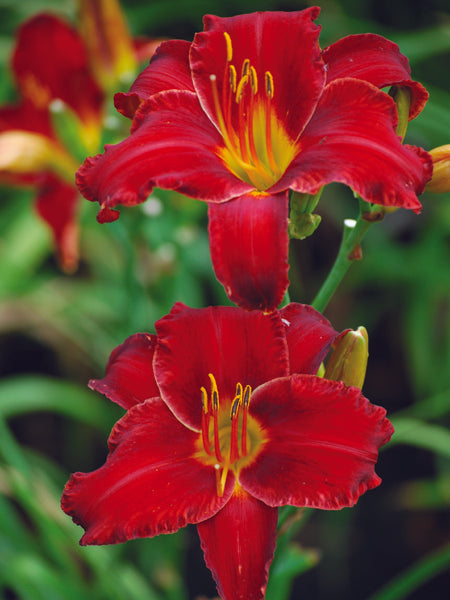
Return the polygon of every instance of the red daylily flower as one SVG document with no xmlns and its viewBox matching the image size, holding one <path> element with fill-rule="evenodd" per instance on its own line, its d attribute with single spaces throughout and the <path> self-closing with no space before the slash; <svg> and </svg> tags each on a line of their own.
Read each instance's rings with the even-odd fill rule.
<svg viewBox="0 0 450 600">
<path fill-rule="evenodd" d="M 272 310 L 280 304 L 288 284 L 288 190 L 315 194 L 331 180 L 347 184 L 369 202 L 420 210 L 418 197 L 431 173 L 430 159 L 422 149 L 402 145 L 395 131 L 397 114 L 393 99 L 376 88 L 394 83 L 411 89 L 411 118 L 420 111 L 428 95 L 420 84 L 411 81 L 408 64 L 395 45 L 378 36 L 351 36 L 322 52 L 318 44 L 319 27 L 314 24 L 320 9 L 312 8 L 295 13 L 269 12 L 225 18 L 205 16 L 205 31 L 196 35 L 193 44 L 178 40 L 162 44 L 147 69 L 139 76 L 128 94 L 116 94 L 116 108 L 133 119 L 130 137 L 118 145 L 106 147 L 105 154 L 87 160 L 78 173 L 77 182 L 86 199 L 100 202 L 99 222 L 118 219 L 114 206 L 143 203 L 154 186 L 174 190 L 209 203 L 210 247 L 214 269 L 230 298 L 244 308 Z"/>
<path fill-rule="evenodd" d="M 78 261 L 78 237 L 76 211 L 79 195 L 74 180 L 79 161 L 72 153 L 69 144 L 60 139 L 50 117 L 50 106 L 55 100 L 62 101 L 76 129 L 76 136 L 81 146 L 85 148 L 85 155 L 98 149 L 102 130 L 103 107 L 105 96 L 99 75 L 102 65 L 106 72 L 109 65 L 105 63 L 105 49 L 87 43 L 80 33 L 61 19 L 51 14 L 41 13 L 24 22 L 18 31 L 16 44 L 12 58 L 12 70 L 21 98 L 18 104 L 0 108 L 0 183 L 34 188 L 37 194 L 36 207 L 39 214 L 51 229 L 62 269 L 70 272 L 76 268 Z M 110 38 L 115 30 L 115 56 L 110 59 L 111 67 L 115 67 L 115 80 L 117 84 L 120 68 L 126 68 L 129 76 L 130 62 L 124 63 L 122 57 L 127 41 L 126 35 L 116 35 L 122 17 L 118 3 L 97 1 L 81 6 L 80 16 L 83 22 L 91 23 L 90 13 L 98 13 L 95 24 L 87 32 L 91 41 L 96 27 L 97 35 L 103 24 Z M 149 45 L 132 48 L 136 58 L 146 54 L 149 59 L 157 44 Z M 101 51 L 103 63 L 94 60 Z"/>
<path fill-rule="evenodd" d="M 79 164 L 58 138 L 51 123 L 49 107 L 52 100 L 61 99 L 77 116 L 80 136 L 87 141 L 99 139 L 103 94 L 89 72 L 86 52 L 79 34 L 62 20 L 50 14 L 40 14 L 23 23 L 18 32 L 16 45 L 12 59 L 12 69 L 23 100 L 17 105 L 0 108 L 0 182 L 35 188 L 37 193 L 37 210 L 52 231 L 61 266 L 66 271 L 74 271 L 78 262 L 78 236 L 76 218 L 77 190 L 74 184 L 74 175 Z"/>
<path fill-rule="evenodd" d="M 308 305 L 292 304 L 269 314 L 232 307 L 193 309 L 177 303 L 171 313 L 156 323 L 157 335 L 137 334 L 129 338 L 111 354 L 104 379 L 91 381 L 91 386 L 128 410 L 124 417 L 116 424 L 109 439 L 110 452 L 104 466 L 91 473 L 72 474 L 62 497 L 62 509 L 86 530 L 80 544 L 108 544 L 173 532 L 190 523 L 197 525 L 207 565 L 212 571 L 222 600 L 256 600 L 263 599 L 276 540 L 277 508 L 286 504 L 336 510 L 354 504 L 363 493 L 381 483 L 374 470 L 379 447 L 388 441 L 393 430 L 382 408 L 371 405 L 358 389 L 314 375 L 337 334 L 323 317 Z"/>
</svg>

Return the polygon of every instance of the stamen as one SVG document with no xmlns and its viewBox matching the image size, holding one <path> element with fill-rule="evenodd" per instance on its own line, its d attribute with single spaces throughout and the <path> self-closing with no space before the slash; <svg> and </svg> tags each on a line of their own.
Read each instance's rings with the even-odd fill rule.
<svg viewBox="0 0 450 600">
<path fill-rule="evenodd" d="M 213 100 L 220 131 L 224 140 L 226 146 L 233 158 L 238 164 L 241 167 L 246 171 L 255 169 L 252 165 L 245 162 L 238 154 L 231 140 L 223 115 L 219 99 L 219 96 L 217 86 L 217 79 L 215 74 L 211 74 L 210 79 L 212 86 Z"/>
<path fill-rule="evenodd" d="M 232 94 L 236 92 L 237 76 L 236 70 L 234 66 L 232 65 L 228 65 L 229 71 L 229 83 Z"/>
<path fill-rule="evenodd" d="M 273 77 L 271 73 L 268 71 L 265 72 L 265 77 L 266 95 L 268 98 L 273 99 L 274 93 Z"/>
<path fill-rule="evenodd" d="M 242 406 L 243 412 L 241 438 L 241 456 L 247 456 L 247 415 L 251 394 L 251 387 L 248 385 L 246 385 L 243 395 Z"/>
<path fill-rule="evenodd" d="M 256 95 L 258 91 L 258 83 L 256 70 L 251 64 L 250 69 L 250 79 L 253 95 Z"/>
<path fill-rule="evenodd" d="M 211 384 L 210 397 L 205 388 L 201 386 L 202 422 L 202 439 L 204 452 L 208 455 L 207 464 L 214 466 L 216 482 L 216 491 L 219 498 L 223 496 L 229 471 L 238 473 L 243 465 L 247 464 L 248 460 L 247 434 L 247 415 L 252 390 L 248 384 L 244 388 L 240 382 L 237 383 L 235 395 L 230 404 L 230 412 L 231 428 L 224 412 L 225 408 L 220 413 L 220 402 L 217 384 L 214 376 L 210 373 L 208 374 Z M 210 440 L 210 425 L 213 430 L 214 440 Z"/>
<path fill-rule="evenodd" d="M 202 440 L 204 449 L 209 456 L 213 456 L 214 453 L 211 448 L 209 437 L 209 429 L 210 415 L 208 411 L 208 398 L 207 393 L 204 387 L 201 387 L 202 415 Z"/>
<path fill-rule="evenodd" d="M 233 53 L 231 37 L 230 36 L 227 32 L 223 32 L 226 43 L 227 61 L 227 62 L 231 62 Z"/>
<path fill-rule="evenodd" d="M 238 439 L 239 413 L 239 409 L 242 403 L 242 395 L 243 391 L 242 386 L 239 382 L 236 387 L 236 394 L 231 406 L 231 414 L 230 414 L 232 423 L 231 426 L 230 460 L 230 464 L 233 464 L 239 458 Z"/>
<path fill-rule="evenodd" d="M 253 163 L 260 172 L 264 172 L 264 166 L 262 165 L 256 149 L 254 134 L 254 98 L 257 93 L 258 85 L 257 74 L 255 69 L 252 65 L 250 68 L 250 80 L 252 93 L 251 93 L 249 101 L 248 116 L 247 120 L 248 122 L 248 137 L 251 159 Z"/>
<path fill-rule="evenodd" d="M 249 72 L 250 68 L 250 58 L 249 60 L 248 58 L 243 61 L 241 72 L 241 78 L 243 78 L 247 76 Z"/>
<path fill-rule="evenodd" d="M 241 79 L 237 87 L 236 96 L 235 98 L 237 103 L 239 104 L 243 96 L 244 89 L 247 84 L 249 80 L 249 76 L 247 75 L 246 75 L 241 78 Z"/>
<path fill-rule="evenodd" d="M 266 101 L 266 116 L 265 133 L 267 153 L 269 164 L 271 169 L 274 174 L 278 173 L 278 168 L 274 158 L 273 150 L 271 126 L 272 126 L 271 111 L 271 106 L 270 102 L 273 98 L 274 94 L 273 75 L 267 70 L 265 73 Z"/>
<path fill-rule="evenodd" d="M 219 396 L 216 382 L 214 377 L 212 374 L 208 374 L 211 381 L 212 390 L 211 393 L 211 400 L 214 423 L 214 450 L 217 461 L 221 464 L 224 460 L 220 450 L 220 446 L 219 425 L 218 421 L 219 405 Z"/>
</svg>

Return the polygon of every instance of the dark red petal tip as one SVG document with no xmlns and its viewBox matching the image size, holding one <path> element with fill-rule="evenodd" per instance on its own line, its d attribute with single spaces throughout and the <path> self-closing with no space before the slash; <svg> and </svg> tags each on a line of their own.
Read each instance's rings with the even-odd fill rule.
<svg viewBox="0 0 450 600">
<path fill-rule="evenodd" d="M 119 93 L 115 95 L 114 100 L 116 109 L 125 116 L 132 119 L 141 103 L 154 94 L 166 90 L 181 90 L 194 91 L 189 66 L 189 51 L 191 43 L 181 40 L 170 40 L 160 44 L 147 67 L 141 72 L 131 87 L 129 93 Z"/>
<path fill-rule="evenodd" d="M 288 275 L 288 245 L 289 241 L 287 229 L 288 211 L 288 197 L 286 191 L 276 195 L 260 194 L 254 192 L 225 203 L 209 205 L 209 232 L 211 257 L 217 278 L 222 283 L 229 298 L 241 307 L 248 310 L 259 309 L 267 312 L 275 310 L 281 302 L 289 284 Z"/>
<path fill-rule="evenodd" d="M 276 529 L 278 513 L 277 509 L 268 506 L 249 495 L 243 489 L 238 487 L 224 508 L 212 518 L 197 525 L 206 564 L 211 571 L 216 582 L 219 594 L 223 600 L 263 600 L 267 583 L 269 567 L 273 557 L 276 539 Z"/>
<path fill-rule="evenodd" d="M 396 133 L 397 113 L 393 100 L 386 94 L 370 84 L 356 79 L 349 78 L 335 80 L 326 86 L 316 111 L 301 137 L 302 150 L 288 168 L 285 174 L 274 188 L 286 186 L 300 192 L 314 193 L 323 185 L 335 181 L 349 186 L 366 201 L 381 205 L 401 207 L 418 211 L 421 207 L 418 197 L 429 177 L 430 160 L 426 153 L 402 144 Z"/>
<path fill-rule="evenodd" d="M 352 77 L 366 81 L 380 88 L 396 85 L 408 87 L 411 92 L 411 101 L 409 115 L 410 120 L 416 117 L 422 110 L 428 98 L 428 93 L 421 84 L 411 79 L 408 59 L 401 53 L 397 44 L 377 34 L 357 34 L 344 37 L 323 50 L 322 56 L 327 66 L 327 83 L 335 79 L 345 77 Z"/>
<path fill-rule="evenodd" d="M 198 199 L 217 202 L 241 195 L 249 189 L 249 184 L 240 180 L 228 170 L 216 153 L 217 146 L 220 142 L 220 135 L 203 113 L 194 93 L 188 91 L 170 90 L 152 96 L 141 104 L 134 118 L 131 135 L 117 145 L 106 145 L 104 154 L 86 160 L 78 171 L 76 181 L 82 194 L 90 201 L 98 201 L 101 208 L 99 219 L 103 222 L 117 218 L 115 213 L 111 212 L 117 205 L 134 206 L 144 202 L 154 187 L 173 190 Z"/>
<path fill-rule="evenodd" d="M 156 336 L 144 333 L 138 333 L 129 337 L 119 346 L 114 349 L 109 359 L 106 369 L 106 376 L 102 379 L 89 381 L 89 387 L 104 395 L 111 400 L 127 410 L 134 405 L 154 396 L 159 396 L 159 390 L 153 374 L 153 358 L 156 345 Z"/>
</svg>

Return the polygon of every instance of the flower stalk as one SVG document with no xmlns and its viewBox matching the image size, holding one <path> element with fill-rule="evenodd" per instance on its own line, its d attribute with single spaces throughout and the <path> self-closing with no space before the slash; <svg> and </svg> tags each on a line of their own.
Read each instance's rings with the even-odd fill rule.
<svg viewBox="0 0 450 600">
<path fill-rule="evenodd" d="M 348 270 L 355 260 L 359 260 L 362 256 L 360 248 L 360 244 L 371 224 L 382 219 L 384 215 L 377 210 L 378 207 L 372 207 L 360 199 L 360 215 L 356 221 L 348 219 L 344 221 L 344 227 L 341 245 L 334 263 L 327 277 L 312 303 L 313 307 L 320 312 L 324 311 Z"/>
</svg>

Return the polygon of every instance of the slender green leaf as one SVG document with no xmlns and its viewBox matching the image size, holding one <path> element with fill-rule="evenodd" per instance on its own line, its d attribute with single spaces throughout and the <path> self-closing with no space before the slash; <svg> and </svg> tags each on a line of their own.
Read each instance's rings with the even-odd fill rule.
<svg viewBox="0 0 450 600">
<path fill-rule="evenodd" d="M 34 411 L 50 411 L 76 419 L 106 432 L 110 430 L 113 420 L 111 411 L 113 407 L 87 388 L 83 388 L 73 383 L 41 376 L 31 376 L 16 377 L 4 380 L 0 384 L 0 415 L 4 418 L 10 418 Z"/>
<path fill-rule="evenodd" d="M 423 448 L 450 458 L 450 431 L 441 426 L 429 424 L 412 418 L 400 417 L 391 419 L 395 429 L 395 433 L 391 440 L 390 444 L 406 444 Z"/>
<path fill-rule="evenodd" d="M 446 545 L 415 564 L 376 593 L 367 600 L 401 600 L 408 597 L 410 593 L 416 590 L 426 582 L 442 571 L 450 567 L 450 545 Z"/>
</svg>

